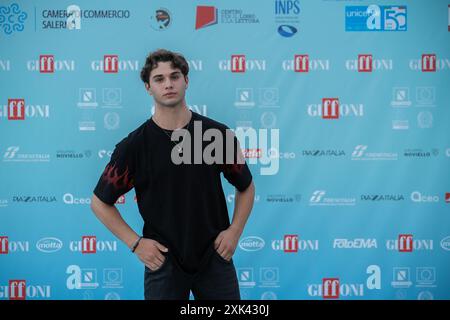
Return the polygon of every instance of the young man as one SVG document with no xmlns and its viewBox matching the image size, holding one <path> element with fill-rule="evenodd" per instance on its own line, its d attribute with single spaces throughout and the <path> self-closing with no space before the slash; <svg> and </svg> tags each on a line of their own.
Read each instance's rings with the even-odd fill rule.
<svg viewBox="0 0 450 320">
<path fill-rule="evenodd" d="M 145 265 L 144 285 L 145 299 L 188 299 L 191 291 L 196 299 L 240 299 L 237 277 L 232 258 L 253 205 L 255 191 L 252 176 L 244 160 L 236 137 L 231 132 L 231 144 L 225 142 L 231 131 L 225 125 L 189 110 L 185 100 L 185 92 L 188 86 L 188 64 L 182 55 L 161 49 L 150 54 L 141 72 L 141 77 L 149 94 L 155 99 L 155 114 L 117 144 L 111 158 L 95 188 L 91 208 L 102 223 L 131 249 Z M 142 238 L 124 221 L 114 204 L 118 198 L 134 187 L 136 192 L 138 207 L 144 222 Z M 221 173 L 236 189 L 234 215 L 230 223 L 220 177 Z M 216 133 L 222 134 L 223 143 L 211 153 L 211 141 L 221 138 Z M 208 155 L 218 161 L 211 162 Z"/>
</svg>

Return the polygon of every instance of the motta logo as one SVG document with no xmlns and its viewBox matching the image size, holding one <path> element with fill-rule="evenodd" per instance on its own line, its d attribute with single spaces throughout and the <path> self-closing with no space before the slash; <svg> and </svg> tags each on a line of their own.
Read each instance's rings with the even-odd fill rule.
<svg viewBox="0 0 450 320">
<path fill-rule="evenodd" d="M 119 59 L 119 55 L 110 54 L 104 55 L 102 62 L 98 60 L 91 62 L 91 69 L 94 71 L 102 71 L 105 73 L 117 73 L 120 71 L 138 71 L 139 67 L 139 62 L 136 60 L 125 60 Z"/>
<path fill-rule="evenodd" d="M 47 54 L 45 55 L 40 55 L 39 60 L 35 61 L 36 60 L 31 60 L 27 62 L 27 69 L 30 71 L 38 71 L 41 73 L 53 73 L 56 71 L 75 71 L 75 60 L 55 60 L 54 55 Z"/>
<path fill-rule="evenodd" d="M 307 73 L 311 71 L 326 71 L 330 69 L 330 64 L 329 60 L 325 59 L 310 59 L 309 54 L 295 54 L 293 60 L 284 60 L 282 63 L 282 69 L 286 71 L 292 71 L 300 73 Z"/>
<path fill-rule="evenodd" d="M 51 287 L 47 285 L 27 285 L 26 280 L 20 279 L 22 280 L 15 279 L 10 281 L 9 279 L 8 286 L 0 286 L 0 299 L 5 298 L 9 298 L 9 300 L 25 300 L 28 298 L 36 299 L 45 298 L 51 298 Z"/>
<path fill-rule="evenodd" d="M 266 60 L 247 59 L 245 54 L 235 54 L 231 55 L 231 60 L 219 60 L 219 70 L 223 71 L 228 70 L 234 73 L 244 73 L 248 71 L 266 71 Z"/>
<path fill-rule="evenodd" d="M 29 250 L 29 242 L 27 241 L 9 241 L 9 237 L 7 236 L 0 236 L 0 254 L 6 254 L 20 252 L 28 252 Z"/>
<path fill-rule="evenodd" d="M 46 253 L 53 253 L 58 251 L 62 248 L 63 244 L 61 240 L 53 237 L 47 237 L 39 240 L 36 244 L 36 248 L 40 251 Z"/>
<path fill-rule="evenodd" d="M 286 253 L 295 253 L 299 251 L 317 251 L 319 248 L 319 244 L 318 240 L 305 240 L 303 239 L 299 240 L 299 235 L 285 235 L 283 240 L 272 240 L 272 249 L 278 251 L 283 251 Z"/>
<path fill-rule="evenodd" d="M 25 100 L 23 99 L 8 99 L 7 109 L 8 111 L 8 120 L 24 120 L 25 118 Z"/>
<path fill-rule="evenodd" d="M 69 246 L 71 251 L 75 252 L 80 251 L 84 254 L 94 254 L 98 252 L 113 252 L 117 251 L 117 241 L 98 241 L 96 236 L 82 236 L 81 241 L 71 241 Z"/>
<path fill-rule="evenodd" d="M 239 246 L 242 250 L 250 252 L 254 251 L 258 251 L 264 248 L 265 244 L 265 242 L 262 238 L 254 236 L 250 236 L 245 238 L 244 238 L 240 241 Z"/>
</svg>

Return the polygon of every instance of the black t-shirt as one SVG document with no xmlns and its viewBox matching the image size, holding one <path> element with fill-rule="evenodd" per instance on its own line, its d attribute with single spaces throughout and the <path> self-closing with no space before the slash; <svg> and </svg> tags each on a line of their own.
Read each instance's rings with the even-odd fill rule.
<svg viewBox="0 0 450 320">
<path fill-rule="evenodd" d="M 236 159 L 243 156 L 237 139 L 233 134 L 234 156 L 234 163 L 222 159 L 227 163 L 197 164 L 193 161 L 189 164 L 174 164 L 171 159 L 172 149 L 182 141 L 175 142 L 170 139 L 171 131 L 162 129 L 150 118 L 116 145 L 110 161 L 99 180 L 94 192 L 99 199 L 108 204 L 113 205 L 119 197 L 135 187 L 138 207 L 144 221 L 143 236 L 157 241 L 168 247 L 176 261 L 183 270 L 192 274 L 199 271 L 208 260 L 214 249 L 214 241 L 218 234 L 229 227 L 230 223 L 224 194 L 221 183 L 220 172 L 234 186 L 240 191 L 244 191 L 251 184 L 252 176 L 246 163 Z M 191 155 L 194 159 L 194 123 L 201 120 L 202 134 L 210 128 L 219 129 L 223 136 L 224 153 L 227 126 L 192 111 L 192 118 L 186 127 L 191 136 Z M 202 151 L 211 142 L 202 140 Z M 182 147 L 187 150 L 188 143 Z"/>
</svg>

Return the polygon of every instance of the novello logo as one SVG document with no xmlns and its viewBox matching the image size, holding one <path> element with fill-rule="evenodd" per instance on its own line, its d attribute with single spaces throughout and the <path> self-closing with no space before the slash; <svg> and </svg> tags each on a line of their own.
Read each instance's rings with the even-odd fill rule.
<svg viewBox="0 0 450 320">
<path fill-rule="evenodd" d="M 245 238 L 240 241 L 239 246 L 242 250 L 250 252 L 253 251 L 258 251 L 265 247 L 265 242 L 262 238 L 254 236 L 250 236 Z"/>
<path fill-rule="evenodd" d="M 36 244 L 36 248 L 40 251 L 46 253 L 51 253 L 59 251 L 62 247 L 63 245 L 62 241 L 56 238 L 52 237 L 47 237 L 39 240 Z"/>
</svg>

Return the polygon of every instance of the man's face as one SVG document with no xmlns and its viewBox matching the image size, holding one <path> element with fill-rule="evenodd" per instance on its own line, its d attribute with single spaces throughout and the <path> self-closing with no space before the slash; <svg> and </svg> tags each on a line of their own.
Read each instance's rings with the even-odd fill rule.
<svg viewBox="0 0 450 320">
<path fill-rule="evenodd" d="M 188 83 L 188 78 L 185 78 L 180 69 L 176 68 L 177 69 L 172 68 L 171 62 L 159 62 L 156 68 L 151 71 L 149 78 L 149 87 L 146 83 L 146 88 L 154 98 L 156 103 L 162 106 L 169 107 L 175 107 L 183 101 L 185 97 L 185 93 Z"/>
</svg>

